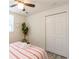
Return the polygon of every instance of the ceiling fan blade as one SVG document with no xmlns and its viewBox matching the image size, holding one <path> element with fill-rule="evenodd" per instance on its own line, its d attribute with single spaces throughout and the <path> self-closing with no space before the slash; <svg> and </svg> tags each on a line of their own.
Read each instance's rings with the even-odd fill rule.
<svg viewBox="0 0 79 59">
<path fill-rule="evenodd" d="M 35 4 L 25 3 L 21 1 L 17 0 L 14 0 L 24 4 L 25 5 L 31 7 L 35 7 Z"/>
<path fill-rule="evenodd" d="M 10 7 L 14 7 L 18 4 L 12 4 L 14 5 L 10 5 Z"/>
<path fill-rule="evenodd" d="M 24 5 L 32 7 L 36 7 L 34 6 L 36 5 L 28 3 L 24 3 Z"/>
</svg>

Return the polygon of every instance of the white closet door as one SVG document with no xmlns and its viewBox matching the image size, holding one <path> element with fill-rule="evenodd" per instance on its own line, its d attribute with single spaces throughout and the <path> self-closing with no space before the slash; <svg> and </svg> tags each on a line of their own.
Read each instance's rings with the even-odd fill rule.
<svg viewBox="0 0 79 59">
<path fill-rule="evenodd" d="M 56 31 L 56 22 L 55 24 L 56 20 L 54 18 L 53 21 L 51 17 L 49 18 L 48 16 L 46 19 L 46 50 L 49 51 L 54 52 L 55 50 L 55 46 L 56 42 L 55 44 L 56 38 L 55 39 L 56 35 L 56 33 L 55 35 Z M 53 24 L 54 24 L 54 25 L 53 26 Z"/>
<path fill-rule="evenodd" d="M 46 17 L 46 50 L 51 51 L 49 52 L 53 52 L 60 55 L 67 57 L 68 55 L 68 14 L 66 13 L 61 13 L 63 14 L 54 15 Z"/>
</svg>

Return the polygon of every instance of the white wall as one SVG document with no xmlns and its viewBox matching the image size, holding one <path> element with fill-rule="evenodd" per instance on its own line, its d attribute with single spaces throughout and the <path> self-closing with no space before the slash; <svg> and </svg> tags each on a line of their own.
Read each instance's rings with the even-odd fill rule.
<svg viewBox="0 0 79 59">
<path fill-rule="evenodd" d="M 21 30 L 21 24 L 26 21 L 26 16 L 25 16 L 18 14 L 10 12 L 10 15 L 11 13 L 14 17 L 14 30 L 13 28 L 14 31 L 13 32 L 9 32 L 9 41 L 10 43 L 24 39 L 23 38 L 23 34 Z"/>
<path fill-rule="evenodd" d="M 69 10 L 68 9 L 68 6 L 67 5 L 63 5 L 63 6 L 58 7 L 50 9 L 51 10 L 44 11 L 34 15 L 29 16 L 27 21 L 29 24 L 30 28 L 29 39 L 31 42 L 33 44 L 45 49 L 45 16 L 48 15 L 60 12 L 65 11 Z"/>
</svg>

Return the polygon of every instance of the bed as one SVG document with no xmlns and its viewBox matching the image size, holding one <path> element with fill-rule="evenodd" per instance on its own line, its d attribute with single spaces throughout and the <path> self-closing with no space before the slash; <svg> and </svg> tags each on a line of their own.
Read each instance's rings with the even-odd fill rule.
<svg viewBox="0 0 79 59">
<path fill-rule="evenodd" d="M 9 59 L 48 59 L 47 53 L 46 53 L 44 49 L 41 48 L 33 45 L 20 42 L 14 42 L 16 43 L 11 43 L 9 47 Z"/>
</svg>

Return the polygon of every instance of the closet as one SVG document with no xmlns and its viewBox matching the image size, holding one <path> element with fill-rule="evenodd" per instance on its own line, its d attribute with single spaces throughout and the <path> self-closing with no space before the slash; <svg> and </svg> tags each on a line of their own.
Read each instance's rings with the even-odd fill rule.
<svg viewBox="0 0 79 59">
<path fill-rule="evenodd" d="M 54 14 L 48 15 L 45 17 L 45 28 L 46 34 L 45 32 L 46 38 L 46 50 L 50 52 L 55 53 L 59 55 L 61 55 L 67 57 L 68 57 L 68 37 L 69 39 L 68 35 L 69 37 L 68 33 L 69 35 L 68 30 L 68 25 L 69 27 L 68 22 L 68 15 L 67 11 L 62 11 L 64 12 L 59 12 Z"/>
</svg>

